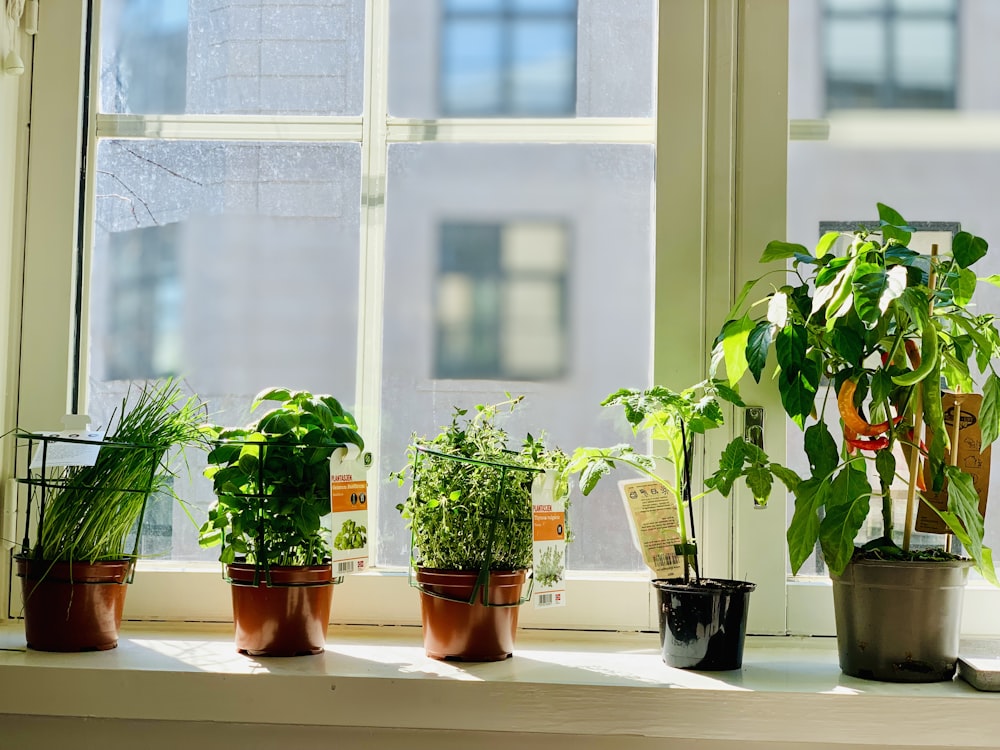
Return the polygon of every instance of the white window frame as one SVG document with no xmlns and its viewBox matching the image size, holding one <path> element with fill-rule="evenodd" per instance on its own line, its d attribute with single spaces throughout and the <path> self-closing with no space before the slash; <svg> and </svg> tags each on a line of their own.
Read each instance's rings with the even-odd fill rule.
<svg viewBox="0 0 1000 750">
<path fill-rule="evenodd" d="M 654 382 L 690 383 L 704 375 L 710 343 L 764 242 L 784 232 L 787 0 L 689 0 L 659 4 L 659 40 L 656 118 L 425 120 L 387 117 L 388 0 L 367 0 L 365 118 L 97 115 L 95 105 L 88 111 L 87 153 L 94 155 L 97 137 L 226 138 L 275 136 L 277 123 L 284 138 L 299 140 L 347 140 L 361 143 L 369 193 L 363 206 L 357 414 L 362 424 L 378 424 L 380 405 L 381 338 L 380 295 L 384 261 L 384 197 L 387 144 L 419 141 L 478 142 L 655 143 L 657 150 Z M 86 3 L 41 3 L 40 33 L 35 42 L 27 173 L 28 185 L 20 357 L 9 356 L 11 373 L 20 373 L 16 424 L 30 426 L 58 425 L 72 403 L 73 319 L 77 304 L 86 316 L 87 289 L 76 290 L 80 170 L 94 168 L 80 163 Z M 731 503 L 718 497 L 701 504 L 705 568 L 710 574 L 743 577 L 759 582 L 749 628 L 756 633 L 785 633 L 783 502 L 776 498 L 767 512 L 755 511 L 749 498 L 738 494 Z M 584 573 L 570 576 L 567 607 L 547 610 L 522 609 L 521 623 L 528 627 L 656 629 L 656 606 L 646 576 Z M 230 601 L 217 565 L 143 562 L 128 598 L 127 619 L 230 620 Z M 337 587 L 334 617 L 338 623 L 418 623 L 417 597 L 408 592 L 405 573 L 373 571 Z M 766 389 L 746 388 L 745 396 L 770 410 L 765 439 L 770 450 L 784 449 L 776 395 Z M 729 437 L 721 433 L 708 444 L 706 454 L 715 455 Z M 90 248 L 90 214 L 82 214 L 83 248 Z M 8 491 L 4 501 L 9 512 L 16 494 Z M 14 586 L 11 613 L 20 611 Z"/>
</svg>

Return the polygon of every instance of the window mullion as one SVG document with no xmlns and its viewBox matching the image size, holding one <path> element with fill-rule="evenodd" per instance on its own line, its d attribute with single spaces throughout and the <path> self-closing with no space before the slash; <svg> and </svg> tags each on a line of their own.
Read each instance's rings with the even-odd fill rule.
<svg viewBox="0 0 1000 750">
<path fill-rule="evenodd" d="M 364 67 L 365 73 L 362 133 L 361 226 L 359 276 L 361 306 L 358 317 L 358 337 L 356 414 L 369 446 L 380 445 L 382 348 L 384 317 L 383 313 L 386 224 L 385 215 L 387 156 L 389 0 L 366 0 L 365 52 Z M 382 476 L 381 458 L 376 451 L 369 475 L 370 496 L 375 501 L 369 503 L 370 520 L 369 528 L 378 528 L 378 477 Z"/>
<path fill-rule="evenodd" d="M 655 143 L 656 125 L 654 118 L 491 118 L 487 119 L 467 118 L 425 119 L 391 118 L 387 122 L 389 142 L 402 142 L 533 143 L 584 143 L 645 144 Z"/>
</svg>

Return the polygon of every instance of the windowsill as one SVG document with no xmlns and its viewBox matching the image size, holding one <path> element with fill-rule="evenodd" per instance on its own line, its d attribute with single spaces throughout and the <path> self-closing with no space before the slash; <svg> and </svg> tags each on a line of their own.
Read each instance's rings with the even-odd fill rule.
<svg viewBox="0 0 1000 750">
<path fill-rule="evenodd" d="M 922 685 L 902 685 L 856 680 L 839 673 L 834 639 L 763 637 L 748 638 L 743 672 L 699 673 L 669 668 L 659 658 L 656 634 L 521 630 L 515 658 L 500 663 L 468 664 L 434 661 L 424 656 L 417 627 L 331 627 L 324 656 L 255 660 L 235 653 L 229 626 L 126 623 L 118 649 L 101 653 L 55 654 L 25 650 L 21 622 L 0 624 L 0 712 L 33 716 L 166 721 L 288 724 L 333 727 L 403 728 L 421 730 L 505 731 L 589 736 L 628 735 L 645 737 L 811 743 L 816 742 L 912 747 L 990 747 L 996 735 L 996 695 L 976 691 L 962 681 Z"/>
</svg>

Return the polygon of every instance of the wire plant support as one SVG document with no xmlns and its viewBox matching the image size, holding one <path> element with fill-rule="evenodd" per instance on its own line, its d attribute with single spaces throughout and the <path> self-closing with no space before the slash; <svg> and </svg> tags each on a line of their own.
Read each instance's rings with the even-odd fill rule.
<svg viewBox="0 0 1000 750">
<path fill-rule="evenodd" d="M 269 449 L 309 449 L 317 446 L 305 442 L 288 440 L 253 441 L 230 439 L 213 440 L 214 447 L 229 446 L 239 447 L 241 456 L 250 455 L 255 459 L 254 479 L 249 492 L 234 490 L 228 493 L 233 497 L 254 501 L 255 526 L 257 530 L 254 540 L 254 562 L 249 564 L 245 553 L 235 558 L 234 563 L 253 566 L 253 578 L 244 580 L 236 579 L 226 573 L 226 566 L 222 566 L 222 579 L 233 586 L 258 587 L 262 582 L 268 587 L 278 587 L 285 588 L 321 586 L 344 583 L 344 576 L 332 576 L 326 580 L 314 580 L 298 582 L 287 581 L 277 582 L 272 578 L 271 547 L 265 533 L 268 523 L 268 499 L 272 498 L 273 488 L 269 490 L 265 478 Z M 323 558 L 322 565 L 332 564 L 331 558 Z"/>
<path fill-rule="evenodd" d="M 22 538 L 17 556 L 26 560 L 57 562 L 91 562 L 128 559 L 129 565 L 125 584 L 133 581 L 148 497 L 155 488 L 162 447 L 56 434 L 37 433 L 16 429 L 15 481 L 26 490 Z M 125 485 L 87 481 L 87 466 L 71 465 L 57 454 L 87 450 L 97 449 L 97 455 L 107 459 L 107 452 L 123 457 L 116 463 L 124 463 L 126 454 L 133 465 L 140 467 L 140 481 Z M 131 528 L 104 528 L 94 518 L 101 509 L 115 514 L 115 508 L 122 510 L 122 518 L 126 519 L 130 510 L 136 520 Z M 60 511 L 56 503 L 64 503 L 65 511 L 58 524 L 46 523 L 46 516 Z M 116 549 L 115 539 L 133 537 L 131 549 Z M 106 548 L 103 554 L 96 551 L 98 546 Z M 85 542 L 93 548 L 88 552 Z"/>
<path fill-rule="evenodd" d="M 521 466 L 510 463 L 473 458 L 445 453 L 416 444 L 412 446 L 416 456 L 413 467 L 413 493 L 419 497 L 421 485 L 421 470 L 425 461 L 449 461 L 471 467 L 480 467 L 495 471 L 497 475 L 496 488 L 491 501 L 485 512 L 467 522 L 473 524 L 488 522 L 485 546 L 476 581 L 468 598 L 454 597 L 429 589 L 415 580 L 414 573 L 418 551 L 416 524 L 411 529 L 411 548 L 408 578 L 410 586 L 431 597 L 472 605 L 478 603 L 490 607 L 517 607 L 531 599 L 534 582 L 534 571 L 529 572 L 527 589 L 515 603 L 490 603 L 488 595 L 491 570 L 501 536 L 498 532 L 501 522 L 508 522 L 512 519 L 502 517 L 500 511 L 504 498 L 512 485 L 514 472 L 523 472 L 532 478 L 545 470 L 538 468 Z M 519 515 L 513 519 L 514 523 L 526 526 L 529 540 L 532 526 L 532 510 L 529 504 L 524 510 L 524 515 Z"/>
</svg>

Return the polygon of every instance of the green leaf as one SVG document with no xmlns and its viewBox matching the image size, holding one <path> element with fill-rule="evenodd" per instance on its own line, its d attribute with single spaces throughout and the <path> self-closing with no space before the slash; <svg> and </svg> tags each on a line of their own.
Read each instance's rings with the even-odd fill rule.
<svg viewBox="0 0 1000 750">
<path fill-rule="evenodd" d="M 874 327 L 883 312 L 881 308 L 881 300 L 888 287 L 888 273 L 882 268 L 868 264 L 863 264 L 858 267 L 859 272 L 866 271 L 859 276 L 855 276 L 853 283 L 853 295 L 854 309 L 866 327 L 870 329 Z"/>
<path fill-rule="evenodd" d="M 830 231 L 825 233 L 824 233 L 818 242 L 815 249 L 815 255 L 818 259 L 824 257 L 831 249 L 841 235 L 841 233 L 837 231 Z"/>
<path fill-rule="evenodd" d="M 772 324 L 778 329 L 782 328 L 787 324 L 788 316 L 788 297 L 786 293 L 780 291 L 773 294 L 768 301 L 766 320 Z"/>
<path fill-rule="evenodd" d="M 975 292 L 977 284 L 977 277 L 973 271 L 966 269 L 962 269 L 955 273 L 949 274 L 946 280 L 946 286 L 951 290 L 954 303 L 960 307 L 965 307 L 971 300 Z"/>
<path fill-rule="evenodd" d="M 797 573 L 805 561 L 812 554 L 819 535 L 820 521 L 819 511 L 824 507 L 830 491 L 830 483 L 813 478 L 801 482 L 796 491 L 795 507 L 792 519 L 789 524 L 786 534 L 791 566 L 793 574 Z"/>
<path fill-rule="evenodd" d="M 856 331 L 849 326 L 837 326 L 829 333 L 829 341 L 832 348 L 847 362 L 860 362 L 864 351 L 864 340 Z"/>
<path fill-rule="evenodd" d="M 839 454 L 837 445 L 825 422 L 820 421 L 807 428 L 804 434 L 804 446 L 809 463 L 812 478 L 829 481 L 830 476 L 839 463 Z"/>
<path fill-rule="evenodd" d="M 985 381 L 983 391 L 983 400 L 980 411 L 979 418 L 981 431 L 981 450 L 992 444 L 1000 435 L 1000 378 L 992 372 Z"/>
<path fill-rule="evenodd" d="M 805 328 L 794 324 L 786 326 L 779 331 L 775 340 L 775 348 L 778 364 L 782 369 L 787 371 L 799 368 L 805 357 L 807 345 L 807 332 Z"/>
<path fill-rule="evenodd" d="M 971 475 L 954 466 L 946 466 L 945 471 L 948 481 L 948 513 L 939 514 L 960 541 L 974 562 L 976 569 L 993 585 L 1000 586 L 993 564 L 990 550 L 983 545 L 984 529 L 984 521 L 979 509 L 980 500 Z"/>
<path fill-rule="evenodd" d="M 896 240 L 900 245 L 906 245 L 910 242 L 912 228 L 907 226 L 904 218 L 894 209 L 882 203 L 877 204 L 880 221 L 882 234 L 885 241 L 892 239 Z"/>
<path fill-rule="evenodd" d="M 731 321 L 725 325 L 722 335 L 722 344 L 726 367 L 726 373 L 728 381 L 731 385 L 737 383 L 748 369 L 748 365 L 746 349 L 750 332 L 755 326 L 747 314 L 738 320 Z"/>
<path fill-rule="evenodd" d="M 805 246 L 798 244 L 775 240 L 768 243 L 760 259 L 761 264 L 777 260 L 787 259 L 799 254 L 808 255 L 808 251 Z"/>
<path fill-rule="evenodd" d="M 955 235 L 952 245 L 952 253 L 960 268 L 966 269 L 987 254 L 988 244 L 983 238 L 974 236 L 968 232 L 960 231 Z"/>
<path fill-rule="evenodd" d="M 771 492 L 773 481 L 772 475 L 767 466 L 754 465 L 747 470 L 745 482 L 759 505 L 766 505 Z"/>
<path fill-rule="evenodd" d="M 251 411 L 257 408 L 259 404 L 265 401 L 275 401 L 282 402 L 290 400 L 294 396 L 292 392 L 284 388 L 268 388 L 258 393 L 254 398 L 251 405 Z"/>
<path fill-rule="evenodd" d="M 979 277 L 978 281 L 982 281 L 998 287 L 1000 287 L 1000 275 L 995 274 L 985 277 Z"/>
<path fill-rule="evenodd" d="M 837 575 L 841 574 L 853 555 L 854 549 L 854 541 L 868 514 L 870 506 L 871 489 L 864 469 L 856 469 L 852 463 L 840 472 L 832 484 L 829 498 L 826 504 L 826 514 L 820 524 L 819 537 L 826 563 L 830 571 Z"/>
<path fill-rule="evenodd" d="M 873 404 L 880 405 L 884 405 L 890 394 L 895 387 L 889 374 L 885 369 L 878 369 L 873 373 L 870 383 L 870 391 Z M 851 361 L 859 361 L 857 360 L 848 360 Z"/>
<path fill-rule="evenodd" d="M 768 320 L 761 320 L 748 335 L 746 353 L 747 365 L 755 381 L 759 383 L 762 372 L 765 366 L 772 339 L 773 326 Z"/>
<path fill-rule="evenodd" d="M 779 390 L 783 406 L 791 419 L 800 427 L 804 426 L 804 421 L 812 412 L 820 375 L 818 365 L 811 360 L 805 359 L 798 370 L 790 375 L 789 371 L 783 370 L 779 377 Z"/>
<path fill-rule="evenodd" d="M 743 469 L 745 456 L 744 443 L 743 438 L 736 438 L 729 443 L 723 451 L 719 459 L 719 467 L 710 479 L 711 486 L 717 490 L 724 496 L 728 497 L 735 481 L 741 474 Z"/>
<path fill-rule="evenodd" d="M 896 459 L 892 451 L 887 449 L 877 451 L 875 458 L 875 464 L 877 473 L 882 484 L 886 487 L 891 486 L 895 477 L 896 463 Z"/>
<path fill-rule="evenodd" d="M 790 492 L 796 492 L 799 486 L 803 481 L 795 471 L 777 463 L 772 462 L 769 465 L 770 472 L 783 483 Z"/>
</svg>

